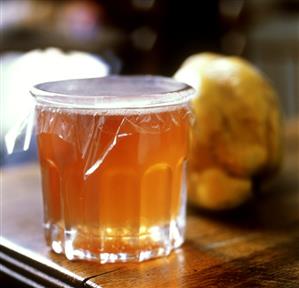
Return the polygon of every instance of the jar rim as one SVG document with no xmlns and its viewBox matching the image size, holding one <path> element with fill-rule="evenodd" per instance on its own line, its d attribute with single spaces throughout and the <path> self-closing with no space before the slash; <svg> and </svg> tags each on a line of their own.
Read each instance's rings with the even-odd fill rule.
<svg viewBox="0 0 299 288">
<path fill-rule="evenodd" d="M 109 76 L 97 78 L 75 79 L 64 80 L 40 83 L 32 87 L 30 92 L 38 104 L 53 107 L 87 109 L 120 109 L 149 108 L 178 105 L 185 103 L 193 98 L 195 91 L 191 86 L 171 78 L 161 76 L 143 75 L 135 76 Z"/>
</svg>

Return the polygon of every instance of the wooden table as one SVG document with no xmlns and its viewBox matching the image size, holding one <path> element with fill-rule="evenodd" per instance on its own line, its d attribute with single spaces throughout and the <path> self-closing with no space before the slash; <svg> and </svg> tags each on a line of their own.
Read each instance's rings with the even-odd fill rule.
<svg viewBox="0 0 299 288">
<path fill-rule="evenodd" d="M 241 210 L 228 215 L 211 215 L 203 214 L 194 209 L 189 209 L 186 241 L 182 248 L 178 249 L 168 257 L 137 264 L 104 264 L 67 261 L 63 256 L 52 253 L 46 246 L 43 238 L 42 221 L 42 209 L 39 174 L 36 164 L 13 168 L 3 169 L 1 183 L 1 208 L 2 220 L 0 264 L 2 273 L 35 287 L 135 287 L 260 287 L 299 287 L 299 120 L 288 122 L 286 130 L 286 151 L 285 164 L 280 175 L 275 181 L 270 193 L 263 195 Z"/>
</svg>

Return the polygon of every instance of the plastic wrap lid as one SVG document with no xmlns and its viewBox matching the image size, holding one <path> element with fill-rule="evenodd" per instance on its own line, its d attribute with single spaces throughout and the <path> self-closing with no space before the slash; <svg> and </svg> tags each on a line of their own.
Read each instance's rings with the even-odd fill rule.
<svg viewBox="0 0 299 288">
<path fill-rule="evenodd" d="M 146 108 L 176 105 L 184 103 L 190 100 L 194 94 L 194 89 L 188 85 L 170 78 L 155 76 L 109 76 L 101 78 L 77 79 L 43 83 L 36 85 L 31 89 L 31 93 L 39 104 L 57 107 L 89 109 L 115 109 Z"/>
</svg>

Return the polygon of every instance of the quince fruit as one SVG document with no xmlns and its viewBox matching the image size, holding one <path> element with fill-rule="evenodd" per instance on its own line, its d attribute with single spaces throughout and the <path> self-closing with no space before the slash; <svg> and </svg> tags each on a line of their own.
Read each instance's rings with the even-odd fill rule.
<svg viewBox="0 0 299 288">
<path fill-rule="evenodd" d="M 263 74 L 247 61 L 238 57 L 231 57 L 210 53 L 201 53 L 188 58 L 174 76 L 179 81 L 188 83 L 196 89 L 197 93 L 191 104 L 194 114 L 194 121 L 191 136 L 191 145 L 188 172 L 189 190 L 188 195 L 190 202 L 201 207 L 214 210 L 223 210 L 237 207 L 248 200 L 253 195 L 253 187 L 272 177 L 278 169 L 282 160 L 282 118 L 277 95 L 275 91 Z"/>
</svg>

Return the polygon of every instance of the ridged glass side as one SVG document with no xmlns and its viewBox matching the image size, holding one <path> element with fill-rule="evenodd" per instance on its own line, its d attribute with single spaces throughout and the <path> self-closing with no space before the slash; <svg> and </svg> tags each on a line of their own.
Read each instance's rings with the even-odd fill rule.
<svg viewBox="0 0 299 288">
<path fill-rule="evenodd" d="M 56 253 L 63 254 L 70 260 L 77 259 L 96 260 L 102 263 L 113 262 L 141 261 L 156 257 L 168 255 L 173 249 L 180 246 L 184 239 L 186 189 L 184 160 L 180 160 L 173 171 L 168 164 L 158 163 L 148 168 L 143 175 L 141 182 L 136 182 L 137 178 L 133 171 L 115 171 L 106 176 L 106 195 L 99 195 L 95 188 L 94 195 L 84 195 L 83 190 L 81 200 L 73 204 L 71 200 L 72 186 L 74 182 L 70 179 L 64 178 L 65 183 L 60 183 L 59 195 L 53 195 L 50 190 L 44 188 L 45 208 L 45 226 L 47 242 Z M 55 168 L 48 162 L 44 167 L 44 182 L 51 181 L 52 185 L 59 185 L 59 173 L 55 172 Z M 97 205 L 92 204 L 96 211 L 88 211 L 95 194 L 99 197 Z M 118 194 L 118 202 L 108 197 L 110 193 Z M 131 195 L 136 189 L 140 191 L 139 196 Z M 56 205 L 60 200 L 64 210 Z M 137 201 L 131 202 L 132 196 Z M 119 210 L 120 213 L 115 213 L 114 209 Z M 127 179 L 125 183 L 119 179 Z M 52 187 L 48 183 L 45 187 Z M 156 189 L 153 194 L 152 187 Z M 51 214 L 51 220 L 47 216 Z M 53 210 L 53 206 L 57 207 Z"/>
<path fill-rule="evenodd" d="M 173 110 L 147 114 L 117 115 L 87 114 L 40 107 L 37 111 L 38 122 L 37 131 L 43 190 L 46 239 L 49 246 L 57 253 L 65 254 L 68 259 L 77 259 L 96 260 L 102 263 L 124 261 L 140 261 L 169 254 L 171 250 L 182 244 L 184 237 L 186 197 L 185 162 L 188 145 L 188 107 L 184 106 Z"/>
</svg>

